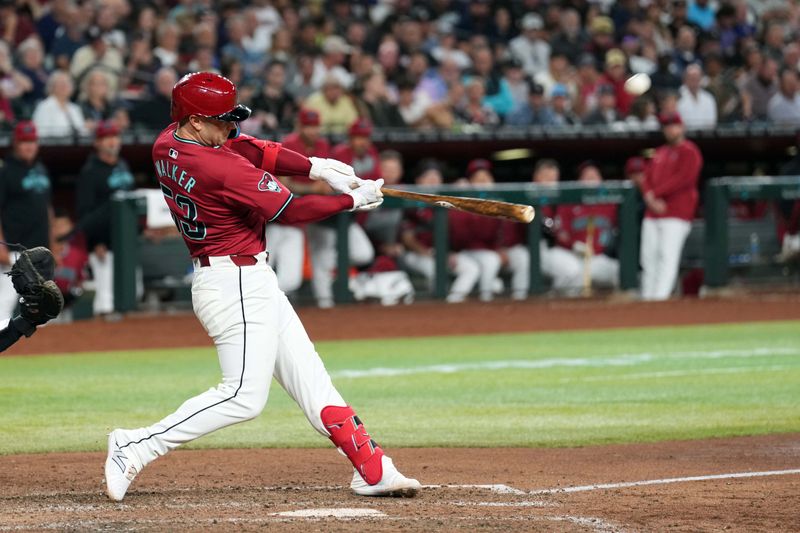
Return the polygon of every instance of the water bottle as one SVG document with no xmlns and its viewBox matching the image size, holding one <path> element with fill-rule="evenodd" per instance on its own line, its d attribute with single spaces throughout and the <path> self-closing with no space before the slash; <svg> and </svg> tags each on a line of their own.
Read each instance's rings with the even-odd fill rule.
<svg viewBox="0 0 800 533">
<path fill-rule="evenodd" d="M 760 246 L 759 237 L 756 231 L 750 234 L 750 246 L 749 251 L 752 263 L 759 263 L 761 258 L 760 255 Z"/>
</svg>

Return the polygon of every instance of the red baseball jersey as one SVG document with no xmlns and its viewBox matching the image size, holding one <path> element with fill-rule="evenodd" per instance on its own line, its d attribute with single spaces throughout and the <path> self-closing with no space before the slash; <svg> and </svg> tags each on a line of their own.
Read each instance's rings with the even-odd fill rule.
<svg viewBox="0 0 800 533">
<path fill-rule="evenodd" d="M 502 221 L 496 218 L 491 218 L 466 212 L 453 210 L 448 212 L 450 247 L 454 251 L 487 249 L 495 250 L 499 247 L 501 236 L 500 232 Z"/>
<path fill-rule="evenodd" d="M 280 144 L 256 139 L 244 135 L 221 146 L 204 146 L 194 141 L 179 137 L 176 132 L 177 124 L 173 123 L 161 132 L 153 145 L 152 156 L 158 180 L 177 227 L 181 232 L 192 257 L 205 256 L 254 255 L 266 250 L 265 223 L 277 219 L 292 200 L 292 195 L 273 175 Z"/>
<path fill-rule="evenodd" d="M 404 217 L 400 228 L 401 232 L 412 231 L 417 241 L 425 247 L 432 248 L 434 243 L 433 231 L 434 223 L 434 211 L 430 208 L 415 208 L 404 211 Z"/>
<path fill-rule="evenodd" d="M 349 144 L 343 143 L 333 148 L 330 157 L 350 165 L 354 168 L 355 174 L 360 178 L 367 180 L 375 180 L 380 179 L 379 153 L 373 144 L 363 156 L 357 156 Z"/>
<path fill-rule="evenodd" d="M 698 202 L 698 179 L 703 163 L 702 155 L 697 146 L 691 141 L 685 140 L 676 146 L 664 145 L 656 149 L 654 156 L 646 172 L 643 192 L 652 191 L 656 197 L 664 200 L 666 204 L 666 213 L 659 215 L 647 210 L 646 217 L 655 218 L 678 218 L 689 221 L 693 218 Z"/>
<path fill-rule="evenodd" d="M 323 137 L 318 138 L 313 146 L 309 147 L 303 140 L 298 132 L 292 132 L 287 135 L 281 143 L 283 147 L 292 150 L 308 157 L 328 158 L 331 150 L 330 143 Z"/>
<path fill-rule="evenodd" d="M 613 240 L 613 233 L 617 223 L 617 206 L 612 204 L 584 205 L 558 205 L 556 210 L 555 223 L 557 244 L 570 250 L 576 242 L 587 243 L 589 219 L 593 220 L 593 249 L 595 253 L 604 253 Z"/>
</svg>

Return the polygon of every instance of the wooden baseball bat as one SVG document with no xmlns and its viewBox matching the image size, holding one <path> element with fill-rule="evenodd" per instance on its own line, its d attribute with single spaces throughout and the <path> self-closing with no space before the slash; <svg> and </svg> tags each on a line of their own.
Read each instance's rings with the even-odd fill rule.
<svg viewBox="0 0 800 533">
<path fill-rule="evenodd" d="M 594 254 L 594 236 L 595 230 L 594 221 L 594 217 L 590 216 L 587 223 L 586 242 L 586 247 L 584 256 L 583 273 L 583 296 L 588 297 L 592 296 L 592 288 L 591 265 Z"/>
<path fill-rule="evenodd" d="M 529 223 L 534 219 L 535 211 L 533 206 L 486 199 L 480 199 L 414 192 L 383 187 L 382 190 L 385 196 L 408 199 L 436 205 L 450 209 L 455 209 L 486 216 L 503 218 L 517 222 Z"/>
</svg>

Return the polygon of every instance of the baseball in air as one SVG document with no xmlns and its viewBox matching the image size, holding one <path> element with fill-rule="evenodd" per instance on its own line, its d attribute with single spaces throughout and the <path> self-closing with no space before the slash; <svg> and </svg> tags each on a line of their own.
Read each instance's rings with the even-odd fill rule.
<svg viewBox="0 0 800 533">
<path fill-rule="evenodd" d="M 624 85 L 624 88 L 627 93 L 638 96 L 643 94 L 649 90 L 651 86 L 651 80 L 648 74 L 644 73 L 638 73 L 627 79 Z"/>
</svg>

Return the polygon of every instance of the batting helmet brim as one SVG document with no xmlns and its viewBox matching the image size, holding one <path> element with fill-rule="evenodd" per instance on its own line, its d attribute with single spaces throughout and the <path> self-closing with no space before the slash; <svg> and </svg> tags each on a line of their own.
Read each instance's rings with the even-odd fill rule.
<svg viewBox="0 0 800 533">
<path fill-rule="evenodd" d="M 229 122 L 240 122 L 249 118 L 252 112 L 250 108 L 242 104 L 238 104 L 231 110 L 225 113 L 210 117 L 214 119 Z"/>
</svg>

